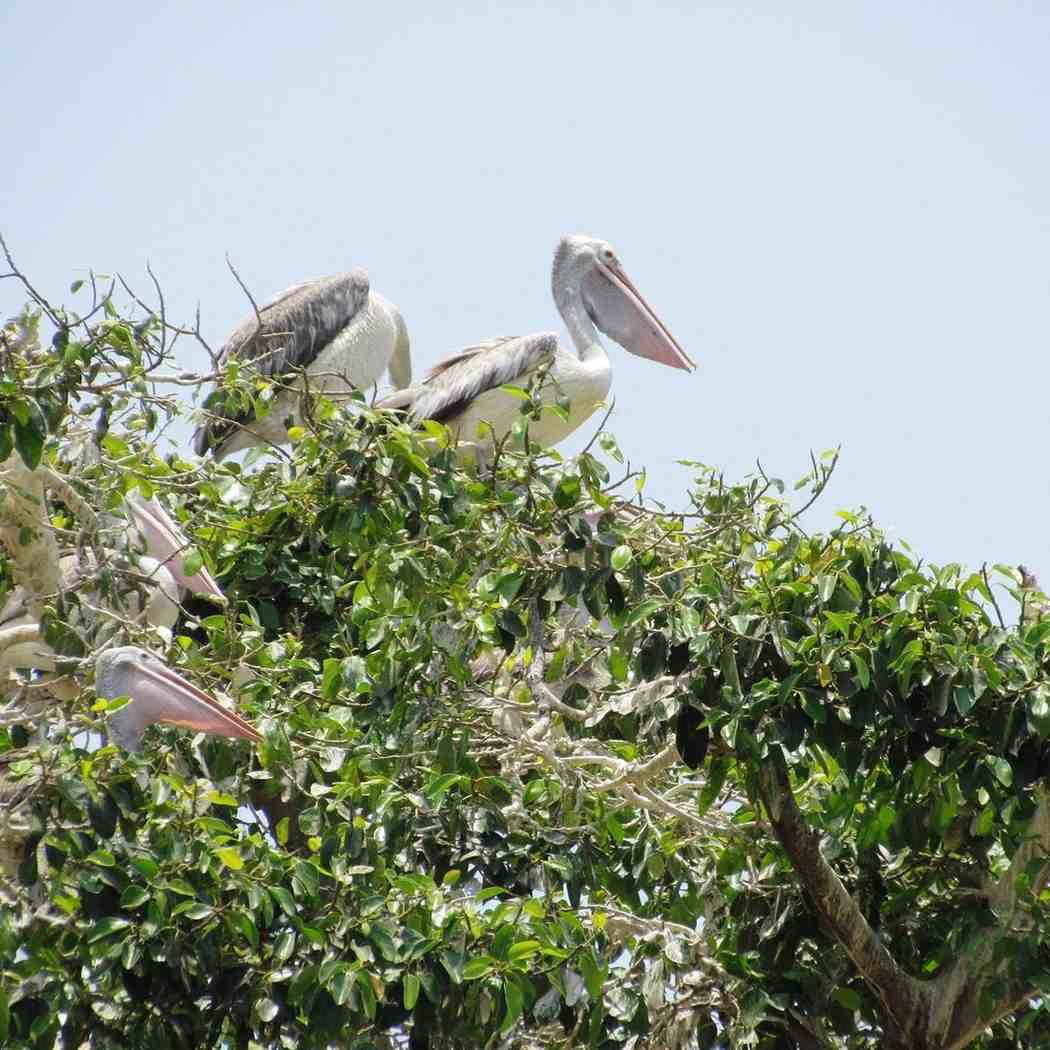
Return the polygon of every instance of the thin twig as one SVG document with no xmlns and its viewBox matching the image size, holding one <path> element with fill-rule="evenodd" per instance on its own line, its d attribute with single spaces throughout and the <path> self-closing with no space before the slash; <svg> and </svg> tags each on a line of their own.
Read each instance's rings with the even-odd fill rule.
<svg viewBox="0 0 1050 1050">
<path fill-rule="evenodd" d="M 158 300 L 160 313 L 161 331 L 161 341 L 160 352 L 163 357 L 167 349 L 167 326 L 165 301 L 161 285 L 153 271 L 147 259 L 146 266 L 147 272 L 153 283 Z"/>
<path fill-rule="evenodd" d="M 257 322 L 257 329 L 252 338 L 262 329 L 263 325 L 260 310 L 255 299 L 233 264 L 228 252 L 226 252 L 225 260 L 228 268 L 235 278 L 241 289 L 249 300 L 253 308 Z"/>
<path fill-rule="evenodd" d="M 600 435 L 604 430 L 605 425 L 608 421 L 615 407 L 616 400 L 614 395 L 608 406 L 598 427 L 589 441 L 586 446 L 582 449 L 581 454 L 588 453 Z"/>
<path fill-rule="evenodd" d="M 63 327 L 60 317 L 45 298 L 39 293 L 17 267 L 1 233 L 0 236 L 0 246 L 13 275 L 18 279 L 36 302 L 47 314 L 56 327 Z"/>
</svg>

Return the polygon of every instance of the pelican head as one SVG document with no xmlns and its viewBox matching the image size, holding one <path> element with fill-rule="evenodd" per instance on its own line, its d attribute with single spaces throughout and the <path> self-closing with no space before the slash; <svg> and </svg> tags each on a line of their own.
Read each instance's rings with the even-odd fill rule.
<svg viewBox="0 0 1050 1050">
<path fill-rule="evenodd" d="M 585 235 L 577 234 L 563 237 L 556 250 L 552 274 L 552 288 L 556 304 L 563 313 L 572 308 L 572 299 L 580 300 L 590 319 L 598 329 L 629 352 L 672 367 L 690 371 L 696 366 L 652 309 L 627 275 L 616 252 L 606 241 Z"/>
<path fill-rule="evenodd" d="M 97 696 L 107 699 L 128 696 L 131 701 L 109 718 L 109 731 L 112 739 L 127 750 L 138 750 L 145 727 L 155 723 L 169 724 L 209 734 L 241 738 L 259 743 L 263 738 L 253 727 L 177 674 L 160 659 L 147 651 L 133 646 L 124 646 L 104 651 L 95 662 L 95 686 Z"/>
</svg>

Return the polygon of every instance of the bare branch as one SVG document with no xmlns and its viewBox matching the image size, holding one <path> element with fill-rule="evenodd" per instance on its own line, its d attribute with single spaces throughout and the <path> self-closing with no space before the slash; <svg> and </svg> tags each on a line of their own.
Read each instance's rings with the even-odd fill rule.
<svg viewBox="0 0 1050 1050">
<path fill-rule="evenodd" d="M 50 468 L 44 467 L 39 470 L 45 489 L 55 493 L 77 516 L 87 529 L 96 530 L 98 523 L 98 519 L 94 510 L 73 487 L 68 480 Z"/>
<path fill-rule="evenodd" d="M 33 623 L 0 629 L 0 667 L 4 666 L 3 654 L 9 649 L 19 645 L 30 644 L 40 641 L 42 637 L 39 624 Z"/>
<path fill-rule="evenodd" d="M 160 351 L 162 356 L 166 353 L 167 347 L 167 339 L 168 327 L 166 317 L 166 312 L 165 301 L 161 285 L 153 271 L 147 259 L 146 268 L 147 272 L 153 283 L 159 306 L 161 330 L 161 342 Z"/>
<path fill-rule="evenodd" d="M 56 327 L 62 327 L 63 323 L 58 313 L 50 304 L 33 286 L 15 264 L 12 256 L 1 233 L 0 236 L 0 245 L 12 275 L 18 279 L 33 299 L 45 312 Z"/>
<path fill-rule="evenodd" d="M 242 279 L 233 263 L 228 252 L 225 257 L 227 266 L 251 304 L 256 317 L 257 325 L 257 333 L 262 327 L 262 320 L 260 310 L 255 299 L 245 283 Z"/>
</svg>

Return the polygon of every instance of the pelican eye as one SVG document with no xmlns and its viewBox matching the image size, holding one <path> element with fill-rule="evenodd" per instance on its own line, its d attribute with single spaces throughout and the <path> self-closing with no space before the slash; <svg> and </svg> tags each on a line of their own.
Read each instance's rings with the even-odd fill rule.
<svg viewBox="0 0 1050 1050">
<path fill-rule="evenodd" d="M 616 256 L 614 251 L 610 248 L 607 247 L 602 249 L 601 255 L 604 262 L 611 264 L 616 262 Z"/>
</svg>

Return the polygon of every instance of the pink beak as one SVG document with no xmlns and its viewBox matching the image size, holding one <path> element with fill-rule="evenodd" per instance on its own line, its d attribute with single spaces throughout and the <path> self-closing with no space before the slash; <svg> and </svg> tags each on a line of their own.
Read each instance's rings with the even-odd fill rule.
<svg viewBox="0 0 1050 1050">
<path fill-rule="evenodd" d="M 619 264 L 596 260 L 594 268 L 583 279 L 584 297 L 594 322 L 607 336 L 632 353 L 675 368 L 692 371 L 696 366 L 644 298 Z"/>
<path fill-rule="evenodd" d="M 212 597 L 225 604 L 227 600 L 221 589 L 205 566 L 191 576 L 184 572 L 182 554 L 192 544 L 156 499 L 145 500 L 129 497 L 127 501 L 136 525 L 141 533 L 149 555 L 164 565 L 169 570 L 180 586 L 192 593 Z"/>
<path fill-rule="evenodd" d="M 258 743 L 264 738 L 248 723 L 158 661 L 159 666 L 140 664 L 136 669 L 129 693 L 133 704 L 142 703 L 144 715 L 149 715 L 148 722 L 158 722 L 209 734 L 246 739 Z"/>
<path fill-rule="evenodd" d="M 103 652 L 96 660 L 96 692 L 100 697 L 111 699 L 121 696 L 129 696 L 129 702 L 109 717 L 109 728 L 112 739 L 129 750 L 138 750 L 145 727 L 155 723 L 168 724 L 199 732 L 260 742 L 264 739 L 251 725 L 179 675 L 153 653 L 134 646 L 125 646 Z"/>
</svg>

